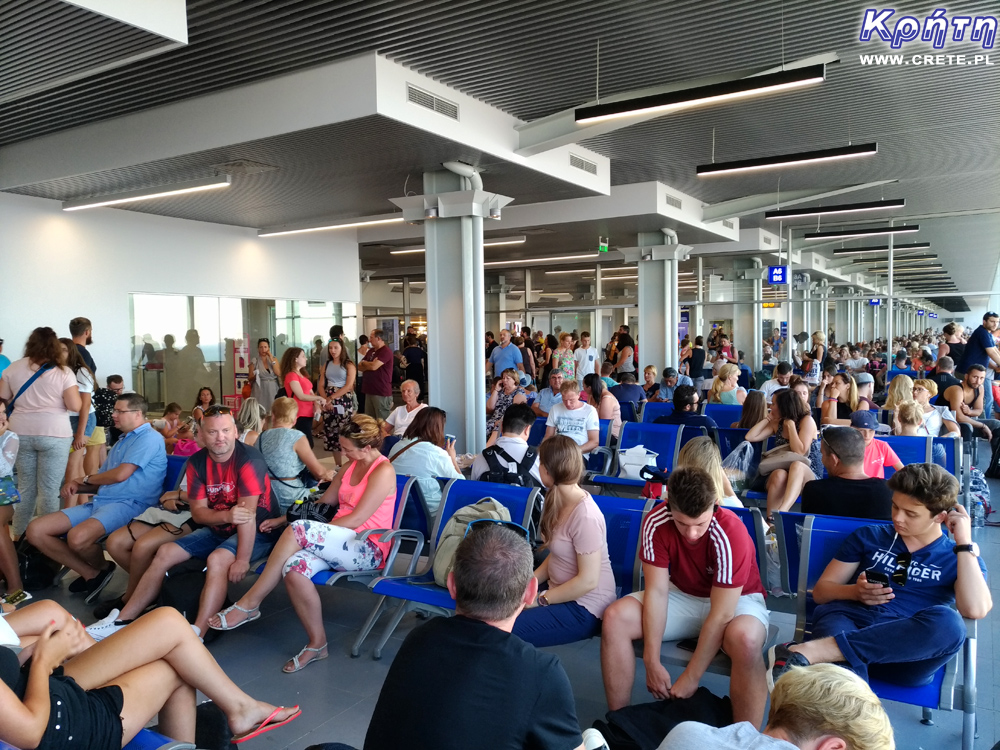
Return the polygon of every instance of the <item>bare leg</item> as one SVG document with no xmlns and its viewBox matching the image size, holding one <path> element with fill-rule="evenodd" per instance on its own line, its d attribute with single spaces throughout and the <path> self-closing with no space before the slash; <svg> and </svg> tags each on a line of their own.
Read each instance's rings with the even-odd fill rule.
<svg viewBox="0 0 1000 750">
<path fill-rule="evenodd" d="M 788 473 L 782 469 L 776 469 L 767 477 L 767 516 L 769 519 L 775 510 L 781 510 L 780 505 L 785 492 L 785 488 L 787 483 Z"/>
<path fill-rule="evenodd" d="M 131 523 L 113 532 L 107 539 L 105 543 L 106 550 L 113 560 L 127 572 L 131 573 L 131 563 L 133 548 L 137 539 L 153 528 L 141 522 L 131 522 Z M 129 579 L 131 583 L 132 576 Z"/>
<path fill-rule="evenodd" d="M 793 645 L 790 650 L 802 654 L 811 664 L 824 663 L 838 663 L 846 660 L 833 636 Z"/>
<path fill-rule="evenodd" d="M 139 617 L 146 608 L 155 601 L 160 591 L 164 577 L 169 569 L 180 563 L 190 559 L 190 555 L 178 545 L 172 543 L 163 545 L 157 552 L 149 568 L 139 581 L 127 603 L 120 613 L 119 619 L 126 620 L 131 620 Z"/>
<path fill-rule="evenodd" d="M 207 565 L 206 581 L 202 590 L 199 603 L 199 609 L 194 624 L 202 634 L 207 631 L 209 618 L 220 610 L 225 601 L 229 581 L 228 576 L 230 567 L 237 557 L 227 549 L 217 549 L 208 556 Z"/>
<path fill-rule="evenodd" d="M 642 637 L 642 604 L 633 598 L 625 596 L 611 605 L 604 611 L 601 644 L 601 658 L 602 674 L 609 710 L 616 710 L 629 705 L 635 676 L 635 656 L 633 648 L 633 641 Z"/>
<path fill-rule="evenodd" d="M 288 526 L 275 545 L 262 572 L 253 585 L 236 604 L 251 611 L 259 607 L 264 598 L 275 588 L 281 579 L 282 571 L 287 560 L 301 548 L 294 534 L 292 526 Z M 244 613 L 234 609 L 231 614 L 227 616 L 227 624 L 231 626 L 245 619 Z M 213 614 L 208 620 L 209 627 L 221 627 L 221 620 Z"/>
<path fill-rule="evenodd" d="M 321 650 L 327 646 L 327 638 L 322 619 L 322 606 L 316 585 L 312 583 L 310 579 L 296 572 L 289 572 L 285 577 L 285 582 L 294 608 L 307 633 L 308 639 L 307 647 Z M 310 661 L 323 655 L 310 652 L 300 658 L 300 665 L 303 666 Z"/>
<path fill-rule="evenodd" d="M 162 527 L 146 527 L 149 532 L 144 532 L 140 537 L 137 533 L 137 539 L 131 551 L 131 565 L 127 588 L 122 598 L 127 602 L 130 598 L 142 577 L 150 567 L 158 549 L 162 546 L 185 536 L 191 532 L 190 527 L 185 527 L 178 535 Z M 143 524 L 134 524 L 134 528 Z"/>
<path fill-rule="evenodd" d="M 84 474 L 89 475 L 98 473 L 102 462 L 102 452 L 104 449 L 104 445 L 91 445 L 86 448 L 86 452 L 84 458 Z"/>
<path fill-rule="evenodd" d="M 181 614 L 170 608 L 159 608 L 68 661 L 64 671 L 86 690 L 110 684 L 120 684 L 119 680 L 134 671 L 163 659 L 184 683 L 200 690 L 217 704 L 228 717 L 231 729 L 237 734 L 245 733 L 269 716 L 275 707 L 255 700 L 238 688 L 229 678 L 195 635 Z M 149 680 L 149 674 L 140 674 L 141 679 L 134 680 L 135 690 L 160 694 L 157 698 L 162 706 L 178 687 L 178 681 L 164 686 Z M 294 712 L 288 708 L 277 719 L 287 718 Z"/>
<path fill-rule="evenodd" d="M 807 464 L 800 462 L 796 462 L 789 467 L 784 493 L 780 506 L 776 509 L 780 511 L 786 511 L 790 509 L 798 498 L 805 483 L 814 477 L 810 468 Z"/>
<path fill-rule="evenodd" d="M 78 573 L 86 580 L 91 580 L 103 569 L 92 564 L 94 555 L 91 550 L 87 550 L 87 557 L 82 556 L 79 551 L 96 546 L 96 542 L 105 534 L 103 526 L 97 520 L 89 519 L 73 528 L 68 517 L 60 512 L 54 512 L 35 519 L 28 525 L 27 536 L 30 542 L 47 556 Z M 60 537 L 67 534 L 67 541 L 63 541 Z M 97 547 L 98 554 L 101 548 Z"/>
<path fill-rule="evenodd" d="M 730 694 L 733 705 L 734 722 L 748 721 L 759 729 L 763 721 L 767 694 L 765 675 L 765 668 L 762 651 L 766 633 L 761 622 L 748 614 L 734 618 L 727 627 L 723 639 L 723 648 L 733 661 L 731 677 Z"/>
<path fill-rule="evenodd" d="M 159 660 L 130 671 L 114 679 L 108 683 L 121 687 L 123 694 L 122 722 L 123 726 L 123 746 L 129 742 L 155 715 L 159 714 L 159 732 L 177 741 L 195 743 L 196 694 L 194 689 L 182 681 L 175 671 L 166 661 Z"/>
<path fill-rule="evenodd" d="M 68 532 L 66 542 L 71 551 L 88 564 L 96 573 L 106 568 L 108 564 L 99 541 L 108 534 L 101 522 L 91 518 L 77 525 Z M 89 579 L 91 576 L 83 576 Z"/>
<path fill-rule="evenodd" d="M 16 551 L 10 533 L 10 524 L 13 517 L 14 505 L 0 506 L 0 571 L 7 582 L 7 591 L 11 592 L 24 588 L 20 575 Z"/>
</svg>

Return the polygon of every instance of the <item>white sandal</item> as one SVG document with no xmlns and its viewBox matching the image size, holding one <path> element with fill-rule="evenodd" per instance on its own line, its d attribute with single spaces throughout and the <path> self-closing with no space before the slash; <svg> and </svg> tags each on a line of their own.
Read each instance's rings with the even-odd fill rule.
<svg viewBox="0 0 1000 750">
<path fill-rule="evenodd" d="M 242 607 L 236 603 L 217 614 L 220 620 L 220 626 L 210 626 L 213 630 L 225 631 L 234 630 L 244 625 L 255 621 L 261 617 L 259 606 L 249 610 Z M 233 610 L 237 610 L 248 615 L 247 618 L 233 625 L 229 625 L 226 620 L 227 616 L 233 612 Z"/>
<path fill-rule="evenodd" d="M 329 654 L 328 649 L 328 644 L 324 644 L 322 647 L 316 648 L 305 647 L 289 661 L 294 668 L 287 670 L 288 663 L 281 669 L 284 673 L 289 674 L 297 672 L 303 669 L 311 663 L 328 658 Z M 307 652 L 311 652 L 318 654 L 303 664 L 300 664 L 300 658 Z M 327 650 L 327 654 L 319 655 L 323 650 Z"/>
</svg>

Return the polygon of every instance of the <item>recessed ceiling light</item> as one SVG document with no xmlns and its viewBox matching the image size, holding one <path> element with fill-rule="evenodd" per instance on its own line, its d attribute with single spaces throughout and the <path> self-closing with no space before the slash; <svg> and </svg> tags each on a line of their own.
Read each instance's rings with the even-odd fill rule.
<svg viewBox="0 0 1000 750">
<path fill-rule="evenodd" d="M 63 202 L 62 207 L 63 211 L 73 211 L 105 206 L 110 206 L 148 200 L 229 187 L 232 181 L 229 174 L 215 177 L 176 183 L 138 190 L 122 192 Z"/>
</svg>

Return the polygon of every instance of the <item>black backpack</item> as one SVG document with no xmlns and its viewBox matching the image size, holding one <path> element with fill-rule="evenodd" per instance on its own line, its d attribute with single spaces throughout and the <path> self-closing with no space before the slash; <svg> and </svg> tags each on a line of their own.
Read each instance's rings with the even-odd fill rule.
<svg viewBox="0 0 1000 750">
<path fill-rule="evenodd" d="M 482 454 L 488 465 L 488 471 L 480 476 L 479 481 L 513 485 L 523 487 L 538 487 L 538 483 L 530 473 L 535 463 L 538 453 L 537 448 L 528 446 L 520 463 L 516 461 L 502 448 L 495 445 L 486 448 Z M 516 472 L 512 472 L 504 462 L 517 464 Z"/>
<path fill-rule="evenodd" d="M 33 592 L 42 590 L 50 587 L 54 584 L 56 575 L 62 566 L 49 558 L 27 541 L 25 534 L 17 542 L 16 548 L 20 575 L 22 580 L 22 586 L 25 591 Z"/>
</svg>

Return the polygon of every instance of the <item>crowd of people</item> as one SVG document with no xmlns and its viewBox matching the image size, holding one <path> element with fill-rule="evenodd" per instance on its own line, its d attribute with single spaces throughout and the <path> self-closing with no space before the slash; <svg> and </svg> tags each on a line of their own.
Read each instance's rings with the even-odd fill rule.
<svg viewBox="0 0 1000 750">
<path fill-rule="evenodd" d="M 95 748 L 120 748 L 158 712 L 161 732 L 193 741 L 195 690 L 219 704 L 239 742 L 280 727 L 301 712 L 256 701 L 233 685 L 200 641 L 211 631 L 237 630 L 260 619 L 269 594 L 283 581 L 307 640 L 279 669 L 291 674 L 331 655 L 314 577 L 320 571 L 367 571 L 383 568 L 391 546 L 371 531 L 393 527 L 398 475 L 417 477 L 426 509 L 435 513 L 441 502 L 439 477 L 538 486 L 545 492 L 535 530 L 492 520 L 470 523 L 447 579 L 458 615 L 422 624 L 407 637 L 386 678 L 364 747 L 458 747 L 471 732 L 489 732 L 499 746 L 583 748 L 571 690 L 558 658 L 535 649 L 601 636 L 601 670 L 610 710 L 632 703 L 636 641 L 641 640 L 647 690 L 656 699 L 690 699 L 720 648 L 732 658 L 732 726 L 720 729 L 684 722 L 663 739 L 662 750 L 710 742 L 719 747 L 812 747 L 816 737 L 835 736 L 856 748 L 893 748 L 891 726 L 866 681 L 870 675 L 918 685 L 960 650 L 965 636 L 961 617 L 984 618 L 993 604 L 955 478 L 935 463 L 903 465 L 877 432 L 1000 441 L 1000 423 L 992 419 L 991 372 L 1000 370 L 994 313 L 967 339 L 959 326 L 893 342 L 862 342 L 833 349 L 832 337 L 816 331 L 801 353 L 776 334 L 764 344 L 767 358 L 793 354 L 754 373 L 722 329 L 680 342 L 679 367 L 639 366 L 638 345 L 622 325 L 603 351 L 592 346 L 590 332 L 486 334 L 488 446 L 466 467 L 459 462 L 444 410 L 426 404 L 426 356 L 415 331 L 408 331 L 402 352 L 393 352 L 379 329 L 351 344 L 335 325 L 317 369 L 303 348 L 287 347 L 278 361 L 263 338 L 250 365 L 250 393 L 238 410 L 218 404 L 211 388 L 201 388 L 189 409 L 170 402 L 160 418 L 114 374 L 98 388 L 89 320 L 73 319 L 68 339 L 38 327 L 0 379 L 0 568 L 8 594 L 21 588 L 15 536 L 76 575 L 67 587 L 97 609 L 86 628 L 50 600 L 29 604 L 5 618 L 23 647 L 19 654 L 0 648 L 0 702 L 25 721 L 0 724 L 0 739 L 25 747 L 63 748 L 69 726 Z M 603 515 L 585 483 L 584 460 L 599 444 L 600 420 L 608 420 L 611 441 L 619 437 L 625 405 L 669 401 L 674 409 L 656 420 L 677 425 L 745 428 L 747 442 L 775 441 L 778 453 L 762 458 L 757 487 L 766 494 L 767 517 L 801 500 L 802 511 L 893 522 L 856 530 L 828 566 L 816 588 L 817 614 L 812 639 L 763 650 L 770 620 L 753 540 L 729 506 L 742 505 L 712 437 L 687 441 L 666 484 L 665 499 L 645 517 L 639 540 L 645 589 L 618 599 Z M 157 606 L 169 572 L 193 558 L 206 563 L 190 625 L 171 609 Z M 662 642 L 698 638 L 690 664 L 673 677 L 660 661 Z M 699 408 L 703 402 L 739 407 L 740 420 L 721 426 Z M 163 492 L 169 455 L 187 457 L 179 488 Z M 100 596 L 119 568 L 129 575 L 124 594 L 106 602 Z M 245 593 L 226 607 L 228 588 L 250 576 L 255 562 L 264 565 Z M 442 691 L 419 690 L 430 669 L 453 675 Z M 545 439 L 531 447 L 527 439 L 537 418 L 545 419 Z M 317 458 L 314 437 L 321 436 L 329 458 Z M 457 716 L 441 716 L 440 705 L 460 706 Z M 879 409 L 892 411 L 892 425 L 879 422 Z M 769 689 L 772 711 L 760 735 Z"/>
</svg>

